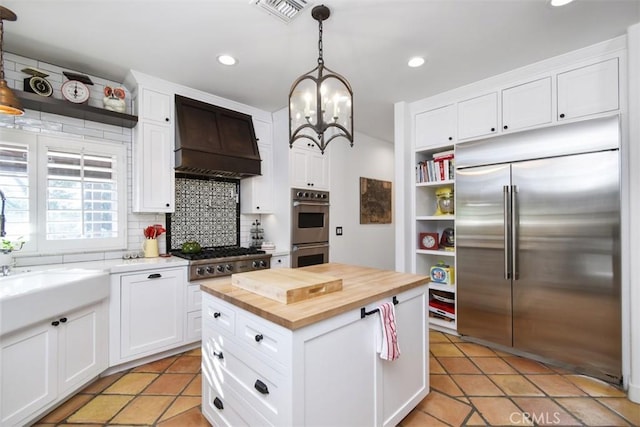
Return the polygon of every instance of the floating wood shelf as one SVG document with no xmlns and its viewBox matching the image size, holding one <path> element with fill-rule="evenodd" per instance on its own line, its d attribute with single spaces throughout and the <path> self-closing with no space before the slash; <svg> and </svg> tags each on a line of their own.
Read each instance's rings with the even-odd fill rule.
<svg viewBox="0 0 640 427">
<path fill-rule="evenodd" d="M 14 92 L 21 102 L 24 108 L 81 119 L 127 128 L 131 128 L 135 127 L 138 121 L 138 117 L 133 115 L 112 111 L 83 104 L 74 104 L 67 101 L 58 99 L 51 97 L 44 97 L 39 95 L 21 91 L 14 90 Z"/>
</svg>

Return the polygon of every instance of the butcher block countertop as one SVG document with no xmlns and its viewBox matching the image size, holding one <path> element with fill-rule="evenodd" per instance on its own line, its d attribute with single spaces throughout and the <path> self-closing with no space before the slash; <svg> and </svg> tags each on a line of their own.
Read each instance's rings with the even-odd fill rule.
<svg viewBox="0 0 640 427">
<path fill-rule="evenodd" d="M 430 279 L 425 276 L 336 263 L 329 263 L 305 267 L 302 270 L 342 279 L 342 290 L 315 297 L 307 300 L 286 304 L 259 295 L 233 285 L 230 277 L 223 279 L 212 279 L 200 281 L 202 290 L 212 295 L 288 329 L 293 330 L 327 319 L 351 310 L 360 308 L 384 298 L 389 298 L 400 293 L 427 283 Z"/>
</svg>

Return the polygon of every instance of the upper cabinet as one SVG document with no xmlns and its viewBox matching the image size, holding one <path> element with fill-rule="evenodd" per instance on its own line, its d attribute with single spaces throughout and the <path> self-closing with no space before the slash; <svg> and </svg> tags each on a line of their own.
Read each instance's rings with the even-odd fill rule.
<svg viewBox="0 0 640 427">
<path fill-rule="evenodd" d="M 258 144 L 261 161 L 261 175 L 249 178 L 245 178 L 240 181 L 241 185 L 241 198 L 240 207 L 243 214 L 263 214 L 273 213 L 273 147 L 272 124 L 254 119 L 253 122 Z"/>
<path fill-rule="evenodd" d="M 458 140 L 489 135 L 496 133 L 497 129 L 498 105 L 498 100 L 497 93 L 493 92 L 488 94 L 463 101 L 458 103 Z"/>
<path fill-rule="evenodd" d="M 451 104 L 440 108 L 417 114 L 415 118 L 415 145 L 416 149 L 431 147 L 438 147 L 452 144 L 455 138 L 456 116 L 455 105 Z"/>
<path fill-rule="evenodd" d="M 294 145 L 290 152 L 290 181 L 291 187 L 300 188 L 311 188 L 321 190 L 329 190 L 329 156 L 326 149 L 323 155 L 314 143 L 298 141 Z"/>
<path fill-rule="evenodd" d="M 134 129 L 133 148 L 133 211 L 154 213 L 173 212 L 175 208 L 174 139 L 174 95 L 165 91 L 160 91 L 140 84 L 137 91 L 136 103 L 139 117 L 139 125 Z"/>
<path fill-rule="evenodd" d="M 513 131 L 539 125 L 551 123 L 552 117 L 552 96 L 551 77 L 547 77 L 541 79 L 519 85 L 502 90 L 502 131 Z"/>
<path fill-rule="evenodd" d="M 173 123 L 174 100 L 172 94 L 154 90 L 147 87 L 142 87 L 140 91 L 138 102 L 139 117 L 145 121 L 154 122 L 158 124 L 169 125 Z"/>
<path fill-rule="evenodd" d="M 618 58 L 613 58 L 608 60 L 562 73 L 557 75 L 558 106 L 558 120 L 566 120 L 604 112 L 619 110 L 619 81 Z"/>
</svg>

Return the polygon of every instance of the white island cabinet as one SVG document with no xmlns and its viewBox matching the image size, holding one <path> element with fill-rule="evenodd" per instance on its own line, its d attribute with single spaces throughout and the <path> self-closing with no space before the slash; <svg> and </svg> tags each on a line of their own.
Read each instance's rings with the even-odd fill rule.
<svg viewBox="0 0 640 427">
<path fill-rule="evenodd" d="M 324 264 L 324 274 L 336 266 L 346 273 L 342 290 L 289 305 L 276 303 L 260 297 L 265 305 L 246 305 L 247 301 L 256 301 L 256 296 L 236 288 L 231 299 L 224 297 L 224 286 L 217 284 L 213 290 L 203 285 L 203 338 L 202 342 L 203 394 L 202 410 L 206 418 L 216 426 L 262 425 L 281 426 L 396 426 L 429 392 L 428 364 L 427 295 L 426 277 L 386 271 L 390 279 L 387 284 L 371 275 L 374 269 L 336 264 Z M 401 356 L 393 361 L 382 360 L 376 350 L 377 336 L 381 327 L 379 313 L 373 312 L 380 303 L 394 301 Z M 355 270 L 362 271 L 362 279 L 353 279 Z M 414 281 L 410 286 L 401 281 L 404 277 Z"/>
</svg>

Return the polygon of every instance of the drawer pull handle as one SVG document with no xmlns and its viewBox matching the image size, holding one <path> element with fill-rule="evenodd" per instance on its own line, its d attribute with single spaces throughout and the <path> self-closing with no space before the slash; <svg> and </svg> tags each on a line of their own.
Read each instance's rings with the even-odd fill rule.
<svg viewBox="0 0 640 427">
<path fill-rule="evenodd" d="M 255 338 L 254 336 L 256 342 L 260 342 L 264 338 L 262 334 L 257 334 L 256 336 L 255 334 Z"/>
<path fill-rule="evenodd" d="M 220 359 L 224 359 L 224 357 L 223 352 L 218 352 L 214 351 L 213 354 L 213 356 L 218 357 Z"/>
<path fill-rule="evenodd" d="M 64 318 L 59 319 L 61 323 L 66 323 L 68 319 L 66 317 L 62 317 Z"/>
<path fill-rule="evenodd" d="M 222 410 L 224 409 L 224 406 L 222 401 L 217 397 L 216 397 L 213 402 L 214 405 L 217 409 Z"/>
<path fill-rule="evenodd" d="M 257 379 L 254 385 L 255 389 L 262 394 L 269 394 L 268 386 L 258 379 Z"/>
<path fill-rule="evenodd" d="M 214 312 L 213 315 L 214 318 L 217 318 L 221 316 L 221 313 L 219 312 Z"/>
<path fill-rule="evenodd" d="M 153 279 L 160 278 L 163 276 L 159 273 L 153 273 L 155 274 L 150 274 L 148 277 L 148 279 Z"/>
<path fill-rule="evenodd" d="M 59 325 L 59 321 L 52 321 L 51 325 L 55 327 Z"/>
</svg>

